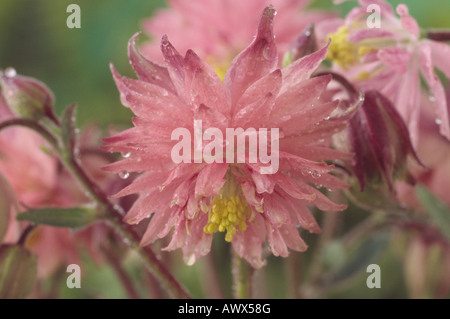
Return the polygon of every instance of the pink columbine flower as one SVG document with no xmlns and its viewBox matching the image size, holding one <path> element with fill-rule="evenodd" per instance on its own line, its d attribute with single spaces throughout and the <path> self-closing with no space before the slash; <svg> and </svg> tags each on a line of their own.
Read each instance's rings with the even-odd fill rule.
<svg viewBox="0 0 450 319">
<path fill-rule="evenodd" d="M 308 247 L 299 235 L 298 227 L 317 233 L 320 229 L 308 207 L 313 206 L 322 210 L 337 211 L 345 209 L 346 205 L 332 203 L 318 188 L 338 189 L 348 186 L 330 173 L 334 166 L 323 162 L 349 155 L 328 148 L 325 139 L 345 127 L 348 119 L 329 117 L 338 108 L 339 101 L 323 102 L 321 97 L 331 79 L 329 75 L 310 78 L 312 73 L 326 56 L 327 46 L 281 69 L 277 68 L 278 55 L 273 29 L 275 10 L 271 7 L 264 9 L 254 41 L 233 60 L 222 82 L 214 70 L 190 49 L 183 58 L 166 38 L 162 37 L 161 48 L 165 63 L 161 65 L 146 60 L 136 48 L 135 41 L 138 35 L 132 37 L 129 44 L 129 58 L 139 80 L 120 76 L 112 66 L 112 71 L 120 93 L 122 103 L 134 112 L 133 127 L 105 140 L 105 150 L 131 155 L 105 168 L 115 172 L 142 172 L 135 181 L 115 196 L 136 193 L 140 196 L 124 218 L 132 225 L 152 217 L 140 245 L 146 245 L 166 236 L 173 230 L 172 238 L 165 250 L 182 249 L 185 262 L 191 264 L 209 252 L 214 232 L 225 232 L 225 240 L 231 242 L 235 252 L 255 267 L 263 266 L 262 249 L 268 239 L 273 255 L 286 257 L 289 249 L 303 251 Z M 279 146 L 279 170 L 273 174 L 262 174 L 266 165 L 260 161 L 251 164 L 248 152 L 243 163 L 208 162 L 175 164 L 170 154 L 177 142 L 171 140 L 172 133 L 179 128 L 185 128 L 194 136 L 194 127 L 197 120 L 202 120 L 204 130 L 210 127 L 218 128 L 224 135 L 227 128 L 263 128 L 268 129 L 279 128 Z"/>
<path fill-rule="evenodd" d="M 278 9 L 278 22 L 275 28 L 276 40 L 281 56 L 308 25 L 333 16 L 331 13 L 306 8 L 311 0 L 247 0 L 243 1 L 237 0 L 195 0 L 186 2 L 181 0 L 169 0 L 169 8 L 160 10 L 155 16 L 144 21 L 143 26 L 144 32 L 150 35 L 153 39 L 159 40 L 165 33 L 179 52 L 183 53 L 192 48 L 199 56 L 213 66 L 220 75 L 224 75 L 232 59 L 248 45 L 254 34 L 254 27 L 258 22 L 258 17 L 252 12 L 261 12 L 267 5 L 272 4 Z M 142 49 L 144 55 L 154 61 L 160 61 L 161 58 L 158 41 L 146 42 Z"/>
<path fill-rule="evenodd" d="M 440 133 L 450 140 L 450 126 L 448 108 L 443 87 L 434 69 L 436 68 L 443 72 L 450 79 L 450 65 L 448 61 L 450 50 L 449 45 L 426 39 L 420 38 L 420 29 L 415 19 L 409 15 L 407 6 L 403 4 L 398 5 L 396 11 L 400 18 L 396 16 L 391 6 L 383 0 L 359 0 L 360 6 L 352 10 L 346 17 L 344 21 L 337 19 L 322 22 L 317 25 L 318 37 L 326 41 L 331 37 L 331 43 L 327 58 L 332 59 L 336 70 L 341 73 L 365 91 L 372 90 L 380 92 L 391 100 L 408 126 L 413 144 L 417 147 L 418 135 L 418 124 L 421 106 L 420 98 L 421 92 L 420 76 L 424 77 L 436 114 L 436 122 L 440 127 Z M 371 11 L 366 8 L 375 5 L 380 8 L 381 18 L 380 27 L 369 28 L 368 23 L 372 23 Z"/>
</svg>

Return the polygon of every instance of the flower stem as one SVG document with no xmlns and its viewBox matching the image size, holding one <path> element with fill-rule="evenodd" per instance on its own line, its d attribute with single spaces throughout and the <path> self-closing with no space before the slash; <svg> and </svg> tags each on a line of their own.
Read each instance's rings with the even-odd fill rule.
<svg viewBox="0 0 450 319">
<path fill-rule="evenodd" d="M 135 288 L 133 283 L 128 275 L 125 270 L 121 262 L 117 257 L 114 252 L 110 249 L 104 248 L 103 250 L 103 254 L 106 258 L 116 273 L 123 287 L 128 295 L 130 299 L 140 299 L 139 294 Z"/>
<path fill-rule="evenodd" d="M 232 254 L 233 255 L 232 260 L 232 267 L 233 287 L 233 291 L 235 299 L 247 299 L 251 298 L 252 292 L 252 282 L 253 269 L 245 260 L 241 258 L 233 251 Z"/>
<path fill-rule="evenodd" d="M 450 30 L 428 30 L 426 33 L 426 38 L 436 41 L 438 41 L 443 42 L 450 41 Z"/>
<path fill-rule="evenodd" d="M 127 224 L 122 221 L 123 215 L 123 211 L 121 207 L 112 203 L 107 196 L 91 179 L 86 173 L 81 166 L 79 160 L 73 157 L 66 158 L 65 165 L 76 178 L 83 187 L 97 203 L 104 207 L 108 214 L 105 219 L 122 237 L 127 244 L 139 254 L 147 268 L 159 281 L 167 291 L 171 297 L 179 299 L 185 299 L 190 298 L 190 295 L 159 260 L 151 248 L 147 246 L 142 248 L 139 244 L 140 237 L 131 225 Z"/>
</svg>

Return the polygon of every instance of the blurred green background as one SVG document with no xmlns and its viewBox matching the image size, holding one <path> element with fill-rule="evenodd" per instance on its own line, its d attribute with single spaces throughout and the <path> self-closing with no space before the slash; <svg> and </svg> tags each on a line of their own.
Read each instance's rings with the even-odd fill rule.
<svg viewBox="0 0 450 319">
<path fill-rule="evenodd" d="M 130 125 L 131 113 L 121 105 L 118 94 L 109 69 L 109 62 L 113 61 L 121 74 L 133 76 L 127 57 L 127 41 L 134 33 L 140 30 L 142 21 L 151 16 L 155 9 L 166 6 L 164 0 L 14 0 L 0 0 L 0 70 L 12 66 L 21 74 L 38 78 L 49 86 L 56 96 L 56 107 L 58 115 L 69 103 L 78 102 L 79 126 L 94 122 L 105 128 L 110 125 Z M 98 268 L 91 264 L 84 280 L 85 285 L 83 291 L 69 290 L 62 284 L 62 296 L 69 298 L 98 296 L 116 298 L 126 297 L 111 268 Z M 362 244 L 362 252 L 367 248 L 373 254 L 359 263 L 368 264 L 375 256 L 380 264 L 391 272 L 390 280 L 384 282 L 388 291 L 392 292 L 392 297 L 404 296 L 405 288 L 402 282 L 402 266 L 394 251 L 385 249 L 388 240 L 381 235 Z M 406 1 L 410 9 L 410 13 L 417 19 L 422 28 L 450 28 L 450 0 L 411 0 L 407 1 L 389 0 L 393 6 Z M 268 266 L 262 270 L 268 275 L 267 282 L 272 289 L 262 297 L 281 298 L 287 297 L 285 284 L 291 279 L 285 269 L 281 259 L 270 257 Z M 180 267 L 176 271 L 177 276 L 196 297 L 204 296 L 198 280 L 203 274 L 205 262 L 201 260 L 193 267 Z M 222 240 L 215 240 L 214 254 L 219 263 L 221 270 L 227 270 L 220 274 L 227 296 L 230 297 L 229 250 Z M 335 295 L 331 292 L 332 297 L 369 297 L 386 296 L 384 291 L 368 290 L 365 285 L 366 274 L 360 268 L 360 280 L 345 292 Z M 66 25 L 67 14 L 66 9 L 70 3 L 77 3 L 81 8 L 81 29 L 69 29 Z M 355 5 L 351 2 L 334 7 L 331 0 L 314 0 L 311 6 L 339 11 L 343 15 Z M 340 222 L 347 226 L 354 225 L 368 215 L 351 214 L 351 207 Z M 305 234 L 305 241 L 311 246 L 308 252 L 296 258 L 310 259 L 318 239 L 316 235 Z M 334 246 L 328 251 L 333 264 L 337 264 L 342 256 L 339 246 Z M 136 256 L 128 256 L 126 260 L 129 270 L 134 271 Z"/>
<path fill-rule="evenodd" d="M 165 0 L 57 0 L 0 0 L 0 68 L 15 67 L 18 73 L 38 78 L 47 84 L 55 92 L 58 114 L 67 105 L 74 102 L 79 104 L 79 123 L 83 125 L 89 122 L 95 122 L 103 126 L 113 123 L 130 125 L 130 114 L 126 108 L 121 107 L 117 91 L 113 82 L 109 68 L 109 62 L 113 61 L 119 71 L 126 75 L 132 75 L 127 59 L 127 40 L 136 32 L 140 30 L 143 19 L 150 17 L 155 9 L 165 6 Z M 411 14 L 416 17 L 422 27 L 450 27 L 450 0 L 407 0 Z M 70 3 L 77 3 L 81 8 L 81 29 L 69 29 L 66 25 L 67 16 L 66 9 Z M 337 6 L 332 5 L 332 0 L 315 0 L 311 6 L 347 12 L 355 3 L 350 2 Z M 403 1 L 397 0 L 390 0 L 394 6 Z"/>
</svg>

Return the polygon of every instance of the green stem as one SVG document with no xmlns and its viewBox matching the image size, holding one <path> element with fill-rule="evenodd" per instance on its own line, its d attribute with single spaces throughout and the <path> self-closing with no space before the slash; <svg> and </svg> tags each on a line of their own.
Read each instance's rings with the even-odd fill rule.
<svg viewBox="0 0 450 319">
<path fill-rule="evenodd" d="M 233 291 L 235 299 L 250 299 L 252 295 L 252 281 L 253 269 L 245 260 L 241 258 L 233 251 L 232 254 L 233 255 L 232 260 L 232 267 L 233 287 Z"/>
<path fill-rule="evenodd" d="M 108 214 L 105 218 L 108 223 L 119 233 L 128 245 L 138 253 L 149 271 L 155 276 L 167 291 L 171 297 L 179 299 L 185 299 L 190 298 L 190 295 L 159 260 L 153 251 L 149 246 L 143 247 L 139 246 L 140 238 L 132 226 L 123 222 L 123 211 L 121 207 L 112 203 L 107 196 L 91 179 L 82 168 L 78 160 L 73 157 L 61 156 L 66 167 L 97 203 L 104 207 Z"/>
</svg>

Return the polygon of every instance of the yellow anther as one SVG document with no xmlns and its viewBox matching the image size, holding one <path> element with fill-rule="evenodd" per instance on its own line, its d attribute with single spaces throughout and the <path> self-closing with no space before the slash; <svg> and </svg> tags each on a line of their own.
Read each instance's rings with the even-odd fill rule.
<svg viewBox="0 0 450 319">
<path fill-rule="evenodd" d="M 209 215 L 208 222 L 204 229 L 204 233 L 212 234 L 218 231 L 221 232 L 226 232 L 225 239 L 227 241 L 232 241 L 232 239 L 237 230 L 244 231 L 247 229 L 247 222 L 251 221 L 254 214 L 251 208 L 247 203 L 239 185 L 236 184 L 232 177 L 224 186 L 219 195 L 212 199 L 211 207 L 208 211 Z"/>
<path fill-rule="evenodd" d="M 357 46 L 351 42 L 347 41 L 349 34 L 347 26 L 342 26 L 336 32 L 327 36 L 331 39 L 331 41 L 326 58 L 335 62 L 343 68 L 346 69 L 351 65 L 358 61 L 358 53 Z"/>
<path fill-rule="evenodd" d="M 365 46 L 362 46 L 358 48 L 358 55 L 363 56 L 376 50 L 377 49 Z"/>
<path fill-rule="evenodd" d="M 359 73 L 355 78 L 356 81 L 361 81 L 369 79 L 371 76 L 371 74 L 369 72 L 363 71 Z"/>
</svg>

